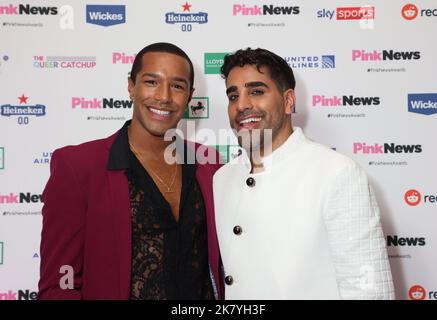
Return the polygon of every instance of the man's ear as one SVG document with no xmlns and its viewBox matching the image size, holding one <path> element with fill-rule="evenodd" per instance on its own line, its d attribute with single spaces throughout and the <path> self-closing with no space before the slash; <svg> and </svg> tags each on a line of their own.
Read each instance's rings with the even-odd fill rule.
<svg viewBox="0 0 437 320">
<path fill-rule="evenodd" d="M 129 95 L 131 100 L 133 100 L 134 96 L 134 87 L 135 85 L 130 77 L 128 77 L 128 89 Z"/>
<path fill-rule="evenodd" d="M 285 113 L 291 115 L 291 112 L 292 114 L 295 103 L 295 94 L 293 89 L 287 89 L 283 94 L 284 96 L 285 106 Z"/>
<path fill-rule="evenodd" d="M 193 94 L 195 90 L 194 86 L 193 88 L 191 88 L 187 104 L 187 108 L 188 107 L 188 103 L 192 100 Z"/>
</svg>

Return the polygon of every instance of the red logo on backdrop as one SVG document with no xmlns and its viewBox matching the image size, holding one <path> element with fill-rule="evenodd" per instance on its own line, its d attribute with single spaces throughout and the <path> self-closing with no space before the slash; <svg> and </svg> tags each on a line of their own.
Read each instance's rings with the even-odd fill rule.
<svg viewBox="0 0 437 320">
<path fill-rule="evenodd" d="M 426 296 L 426 291 L 422 286 L 418 285 L 415 285 L 411 287 L 409 291 L 409 298 L 412 300 L 424 300 Z"/>
<path fill-rule="evenodd" d="M 351 20 L 374 19 L 375 15 L 375 8 L 373 7 L 340 7 L 336 9 L 337 16 L 337 20 Z"/>
<path fill-rule="evenodd" d="M 415 206 L 419 204 L 421 200 L 421 195 L 419 191 L 413 189 L 406 191 L 404 198 L 407 204 L 411 206 Z"/>
<path fill-rule="evenodd" d="M 413 4 L 407 4 L 402 8 L 401 13 L 404 19 L 408 20 L 412 20 L 416 18 L 418 14 L 419 11 L 417 7 Z"/>
</svg>

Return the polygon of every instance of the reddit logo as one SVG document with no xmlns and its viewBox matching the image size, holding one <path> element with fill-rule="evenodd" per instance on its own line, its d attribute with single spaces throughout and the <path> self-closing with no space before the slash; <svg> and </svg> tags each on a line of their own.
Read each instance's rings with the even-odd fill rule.
<svg viewBox="0 0 437 320">
<path fill-rule="evenodd" d="M 408 20 L 412 20 L 416 18 L 418 14 L 418 8 L 413 4 L 407 4 L 402 8 L 401 12 L 404 19 Z"/>
<path fill-rule="evenodd" d="M 421 200 L 421 195 L 419 191 L 413 189 L 406 191 L 404 198 L 407 204 L 411 206 L 415 206 L 419 204 Z"/>
<path fill-rule="evenodd" d="M 415 285 L 411 287 L 409 291 L 409 298 L 412 300 L 424 300 L 426 296 L 426 292 L 425 290 L 422 286 L 418 285 Z"/>
</svg>

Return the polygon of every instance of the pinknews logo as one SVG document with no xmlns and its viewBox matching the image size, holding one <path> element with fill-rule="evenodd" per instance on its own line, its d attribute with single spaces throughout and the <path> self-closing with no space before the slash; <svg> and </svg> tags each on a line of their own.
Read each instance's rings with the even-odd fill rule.
<svg viewBox="0 0 437 320">
<path fill-rule="evenodd" d="M 359 153 L 366 154 L 375 154 L 398 153 L 422 153 L 422 145 L 398 145 L 394 143 L 389 143 L 379 144 L 377 143 L 369 145 L 365 143 L 361 143 L 355 142 L 357 143 L 353 143 L 353 153 L 355 154 Z"/>
<path fill-rule="evenodd" d="M 233 16 L 240 15 L 246 16 L 265 15 L 291 15 L 300 13 L 300 6 L 282 6 L 266 5 L 260 6 L 256 5 L 252 6 L 247 6 L 243 4 L 233 4 Z"/>
<path fill-rule="evenodd" d="M 0 6 L 0 14 L 11 15 L 57 15 L 58 13 L 58 8 L 56 7 L 50 7 L 30 6 L 28 3 L 27 5 L 19 4 L 18 6 L 13 4 L 10 4 L 6 6 Z"/>
<path fill-rule="evenodd" d="M 30 192 L 24 193 L 22 192 L 18 194 L 11 193 L 7 194 L 0 194 L 0 204 L 8 204 L 27 203 L 35 203 L 42 202 L 42 195 L 40 194 L 31 194 Z"/>
<path fill-rule="evenodd" d="M 380 105 L 380 97 L 356 97 L 352 95 L 348 95 L 338 96 L 327 97 L 323 95 L 312 95 L 312 107 L 321 106 L 325 107 L 350 106 L 359 106 L 376 105 Z"/>
<path fill-rule="evenodd" d="M 100 99 L 94 98 L 88 99 L 81 97 L 72 97 L 72 108 L 74 109 L 78 108 L 83 109 L 107 109 L 107 108 L 111 109 L 115 108 L 117 109 L 121 108 L 125 109 L 128 108 L 132 108 L 133 101 L 129 100 L 119 100 L 112 98 L 106 98 Z"/>
<path fill-rule="evenodd" d="M 28 290 L 18 290 L 18 292 L 15 292 L 11 290 L 6 291 L 8 292 L 0 292 L 0 300 L 36 300 L 37 298 L 37 292 Z"/>
<path fill-rule="evenodd" d="M 420 51 L 405 51 L 383 50 L 379 51 L 377 50 L 369 51 L 361 50 L 355 49 L 357 50 L 352 50 L 352 61 L 373 61 L 396 60 L 418 60 L 422 57 Z"/>
<path fill-rule="evenodd" d="M 126 55 L 125 53 L 121 52 L 113 52 L 112 55 L 112 63 L 115 64 L 133 64 L 136 54 L 132 55 Z"/>
</svg>

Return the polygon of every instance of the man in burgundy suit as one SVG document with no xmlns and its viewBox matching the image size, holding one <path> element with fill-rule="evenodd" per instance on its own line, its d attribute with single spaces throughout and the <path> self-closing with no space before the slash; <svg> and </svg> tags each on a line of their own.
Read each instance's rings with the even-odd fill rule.
<svg viewBox="0 0 437 320">
<path fill-rule="evenodd" d="M 212 190 L 212 176 L 220 165 L 199 161 L 193 164 L 188 161 L 169 162 L 165 160 L 164 152 L 170 158 L 186 160 L 198 149 L 198 145 L 190 149 L 187 143 L 182 141 L 182 152 L 168 148 L 172 141 L 166 141 L 163 136 L 168 130 L 176 127 L 191 99 L 193 92 L 194 72 L 191 60 L 180 48 L 168 43 L 155 43 L 142 49 L 136 56 L 128 82 L 128 90 L 134 105 L 132 121 L 127 121 L 120 130 L 108 138 L 89 142 L 76 146 L 68 146 L 54 151 L 51 162 L 51 175 L 44 191 L 43 223 L 41 245 L 41 263 L 38 299 L 221 299 L 223 294 L 219 252 L 216 234 Z M 208 152 L 217 152 L 209 150 L 202 152 L 209 160 Z"/>
</svg>

